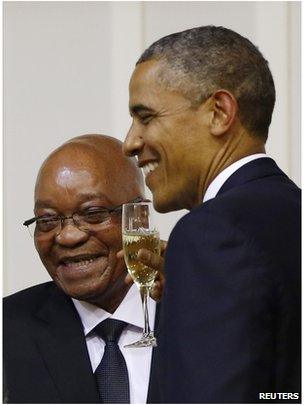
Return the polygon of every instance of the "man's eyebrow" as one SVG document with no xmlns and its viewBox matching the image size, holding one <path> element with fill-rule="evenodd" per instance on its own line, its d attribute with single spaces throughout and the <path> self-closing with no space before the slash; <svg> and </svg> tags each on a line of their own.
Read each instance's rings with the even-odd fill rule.
<svg viewBox="0 0 304 405">
<path fill-rule="evenodd" d="M 101 199 L 104 201 L 103 206 L 105 207 L 109 206 L 113 206 L 113 204 L 110 200 L 110 199 L 106 197 L 107 196 L 102 193 L 92 193 L 88 192 L 90 193 L 81 193 L 77 194 L 78 202 L 80 204 L 93 199 Z M 53 208 L 54 206 L 54 201 L 53 201 L 49 199 L 41 200 L 37 199 L 35 203 L 35 209 L 40 208 Z"/>
<path fill-rule="evenodd" d="M 155 111 L 151 108 L 142 104 L 135 104 L 137 105 L 130 106 L 130 112 L 131 116 L 134 115 L 138 115 L 140 113 L 145 112 L 154 113 Z"/>
<path fill-rule="evenodd" d="M 36 200 L 35 203 L 35 208 L 48 208 L 52 207 L 53 203 L 51 200 L 47 200 L 47 199 L 45 200 Z"/>
</svg>

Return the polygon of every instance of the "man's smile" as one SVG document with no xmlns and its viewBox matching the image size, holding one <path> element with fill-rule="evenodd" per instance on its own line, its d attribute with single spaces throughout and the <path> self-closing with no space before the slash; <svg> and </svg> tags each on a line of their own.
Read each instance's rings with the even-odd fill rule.
<svg viewBox="0 0 304 405">
<path fill-rule="evenodd" d="M 78 263 L 78 264 L 82 263 L 91 262 L 95 260 L 103 254 L 99 253 L 96 253 L 94 254 L 80 254 L 72 256 L 70 255 L 64 256 L 59 259 L 59 264 L 69 265 Z"/>
<path fill-rule="evenodd" d="M 84 254 L 82 255 L 70 256 L 64 257 L 59 260 L 58 264 L 57 271 L 63 278 L 70 277 L 77 277 L 85 275 L 85 274 L 98 273 L 100 277 L 108 266 L 109 261 L 108 255 L 102 254 Z"/>
<path fill-rule="evenodd" d="M 149 163 L 148 163 L 142 166 L 143 172 L 145 177 L 147 177 L 147 175 L 154 171 L 159 165 L 159 163 L 157 162 L 151 162 Z"/>
</svg>

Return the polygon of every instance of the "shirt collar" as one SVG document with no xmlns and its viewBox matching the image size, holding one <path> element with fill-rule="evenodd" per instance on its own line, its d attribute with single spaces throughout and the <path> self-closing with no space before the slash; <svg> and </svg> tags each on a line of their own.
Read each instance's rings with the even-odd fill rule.
<svg viewBox="0 0 304 405">
<path fill-rule="evenodd" d="M 228 178 L 236 171 L 241 167 L 247 163 L 256 159 L 268 157 L 265 153 L 259 153 L 257 154 L 249 155 L 235 162 L 226 168 L 216 176 L 214 180 L 210 184 L 207 189 L 203 199 L 203 203 L 215 197 L 220 189 Z"/>
<path fill-rule="evenodd" d="M 90 303 L 72 298 L 72 300 L 83 324 L 85 335 L 87 335 L 94 327 L 107 318 L 111 318 L 123 321 L 138 328 L 143 328 L 144 324 L 141 299 L 138 288 L 133 284 L 119 306 L 113 314 L 110 313 Z M 151 324 L 153 326 L 155 315 L 156 305 L 155 300 L 149 299 L 148 304 L 149 316 Z"/>
</svg>

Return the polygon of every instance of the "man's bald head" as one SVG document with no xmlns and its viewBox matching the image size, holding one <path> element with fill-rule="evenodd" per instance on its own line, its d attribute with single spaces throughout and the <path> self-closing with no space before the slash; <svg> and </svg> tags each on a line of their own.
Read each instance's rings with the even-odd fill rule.
<svg viewBox="0 0 304 405">
<path fill-rule="evenodd" d="M 57 149 L 45 160 L 38 174 L 35 190 L 35 217 L 51 221 L 50 218 L 64 218 L 59 227 L 35 233 L 35 245 L 42 261 L 50 275 L 59 287 L 69 296 L 95 304 L 111 312 L 115 310 L 130 287 L 124 282 L 127 272 L 123 259 L 117 257 L 117 253 L 122 247 L 121 222 L 121 211 L 112 209 L 144 195 L 143 177 L 134 160 L 123 156 L 121 142 L 111 137 L 99 135 L 85 135 L 70 140 Z"/>
<path fill-rule="evenodd" d="M 71 170 L 99 172 L 103 179 L 104 186 L 109 192 L 107 199 L 114 204 L 130 200 L 136 193 L 139 197 L 144 195 L 144 181 L 140 170 L 138 169 L 135 158 L 128 158 L 123 155 L 122 150 L 122 143 L 118 140 L 109 136 L 94 134 L 89 134 L 70 139 L 65 143 L 50 154 L 42 165 L 37 177 L 35 192 L 35 197 L 39 188 L 47 177 L 54 176 L 60 181 L 59 177 L 64 175 L 69 176 Z M 60 168 L 60 175 L 57 173 Z"/>
</svg>

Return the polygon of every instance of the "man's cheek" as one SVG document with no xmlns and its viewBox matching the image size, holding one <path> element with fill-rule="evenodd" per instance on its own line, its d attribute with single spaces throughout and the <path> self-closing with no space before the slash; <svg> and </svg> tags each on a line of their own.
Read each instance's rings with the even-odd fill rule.
<svg viewBox="0 0 304 405">
<path fill-rule="evenodd" d="M 111 257 L 110 264 L 113 269 L 113 274 L 115 279 L 119 278 L 122 275 L 126 275 L 127 273 L 125 262 L 123 257 L 121 258 L 117 258 L 117 254 L 118 250 L 117 251 L 113 251 L 111 254 Z"/>
<path fill-rule="evenodd" d="M 35 247 L 37 251 L 40 256 L 41 257 L 48 254 L 48 253 L 51 249 L 52 244 L 48 241 L 37 241 L 37 239 L 34 240 Z"/>
</svg>

